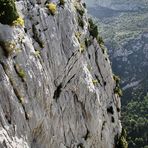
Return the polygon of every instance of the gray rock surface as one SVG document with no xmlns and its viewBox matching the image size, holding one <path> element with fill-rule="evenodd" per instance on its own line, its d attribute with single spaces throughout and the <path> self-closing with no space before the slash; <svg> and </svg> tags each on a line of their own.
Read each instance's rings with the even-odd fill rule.
<svg viewBox="0 0 148 148">
<path fill-rule="evenodd" d="M 113 79 L 111 68 L 107 55 L 102 53 L 102 50 L 94 39 L 89 47 L 84 47 L 84 51 L 81 53 L 81 45 L 89 34 L 88 30 L 87 13 L 84 14 L 83 19 L 85 24 L 84 29 L 78 26 L 77 17 L 78 14 L 75 8 L 75 4 L 83 7 L 81 3 L 71 0 L 67 0 L 64 8 L 58 7 L 55 16 L 50 15 L 43 1 L 35 0 L 21 0 L 16 2 L 18 11 L 25 21 L 25 27 L 15 27 L 0 24 L 0 41 L 5 42 L 5 46 L 0 45 L 0 148 L 74 148 L 113 148 L 115 145 L 115 137 L 121 132 L 120 115 L 120 99 L 117 94 L 114 94 L 115 83 Z M 6 50 L 11 50 L 10 56 L 5 55 Z M 79 33 L 79 41 L 75 35 Z"/>
</svg>

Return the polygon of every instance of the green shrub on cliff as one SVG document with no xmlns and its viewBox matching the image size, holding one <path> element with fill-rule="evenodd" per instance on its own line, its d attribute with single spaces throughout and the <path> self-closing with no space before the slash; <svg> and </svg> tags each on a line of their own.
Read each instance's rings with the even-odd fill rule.
<svg viewBox="0 0 148 148">
<path fill-rule="evenodd" d="M 3 49 L 4 53 L 7 58 L 9 56 L 15 51 L 16 47 L 16 43 L 13 41 L 0 41 L 0 45 Z"/>
<path fill-rule="evenodd" d="M 116 148 L 128 148 L 128 144 L 126 140 L 127 136 L 126 130 L 124 129 L 123 128 L 120 136 L 118 140 Z"/>
<path fill-rule="evenodd" d="M 60 5 L 64 6 L 65 4 L 65 0 L 59 0 L 60 4 Z"/>
<path fill-rule="evenodd" d="M 90 34 L 93 38 L 97 38 L 98 36 L 98 28 L 96 24 L 95 24 L 91 18 L 88 19 L 89 25 L 89 30 Z"/>
<path fill-rule="evenodd" d="M 17 19 L 19 16 L 17 12 L 16 6 L 15 4 L 15 0 L 0 0 L 0 23 L 5 24 L 12 25 L 13 21 L 17 20 Z"/>
</svg>

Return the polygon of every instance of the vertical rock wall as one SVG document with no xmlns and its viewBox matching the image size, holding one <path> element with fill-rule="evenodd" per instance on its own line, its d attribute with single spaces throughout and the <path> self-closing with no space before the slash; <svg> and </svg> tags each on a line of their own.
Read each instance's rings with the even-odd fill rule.
<svg viewBox="0 0 148 148">
<path fill-rule="evenodd" d="M 65 6 L 57 6 L 57 10 L 55 16 L 51 15 L 45 5 L 45 0 L 19 0 L 16 3 L 20 16 L 25 20 L 25 27 L 15 26 L 11 26 L 0 24 L 0 147 L 15 148 L 113 148 L 115 144 L 114 140 L 120 132 L 121 128 L 119 117 L 120 117 L 120 99 L 117 94 L 114 94 L 115 83 L 107 54 L 104 54 L 97 41 L 89 36 L 87 16 L 86 11 L 81 2 L 69 0 L 66 1 Z M 84 24 L 83 28 L 78 25 L 78 20 L 79 14 L 77 7 L 85 10 L 84 15 L 80 17 Z M 86 38 L 91 39 L 91 44 L 86 47 L 85 43 Z M 5 53 L 11 51 L 9 55 Z"/>
</svg>

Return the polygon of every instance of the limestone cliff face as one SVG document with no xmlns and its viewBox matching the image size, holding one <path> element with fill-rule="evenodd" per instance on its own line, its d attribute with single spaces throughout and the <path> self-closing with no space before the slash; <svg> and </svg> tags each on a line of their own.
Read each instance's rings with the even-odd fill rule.
<svg viewBox="0 0 148 148">
<path fill-rule="evenodd" d="M 83 29 L 78 24 L 78 12 L 75 7 L 80 7 L 85 10 L 81 2 L 77 2 L 72 0 L 67 0 L 64 7 L 58 6 L 55 16 L 50 15 L 44 0 L 21 0 L 16 2 L 19 13 L 25 21 L 25 27 L 17 27 L 0 24 L 0 41 L 4 44 L 0 46 L 0 148 L 85 148 L 113 148 L 115 145 L 115 140 L 121 130 L 120 119 L 120 99 L 117 94 L 114 94 L 114 89 L 116 85 L 113 77 L 110 64 L 107 55 L 103 53 L 96 40 L 91 38 L 91 44 L 86 47 L 84 43 L 86 38 L 90 38 L 88 28 L 87 14 L 85 12 L 82 18 L 84 25 Z M 9 55 L 6 55 L 6 51 L 10 53 Z"/>
</svg>

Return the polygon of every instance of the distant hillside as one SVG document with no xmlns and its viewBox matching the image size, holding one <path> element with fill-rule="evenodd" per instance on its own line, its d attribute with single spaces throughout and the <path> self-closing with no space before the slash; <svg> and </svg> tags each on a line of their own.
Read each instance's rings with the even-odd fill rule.
<svg viewBox="0 0 148 148">
<path fill-rule="evenodd" d="M 89 4 L 88 6 L 89 13 L 96 19 L 96 23 L 98 23 L 101 35 L 104 39 L 105 43 L 109 50 L 110 58 L 111 59 L 114 72 L 120 76 L 122 80 L 122 87 L 124 91 L 124 96 L 121 102 L 125 103 L 135 95 L 145 95 L 147 91 L 148 86 L 148 82 L 146 81 L 148 77 L 148 6 L 147 1 L 129 1 L 125 0 L 124 2 L 115 0 L 114 1 L 108 0 L 104 1 L 98 0 L 98 4 L 95 0 L 93 6 L 92 2 L 89 8 Z M 121 5 L 124 6 L 120 10 Z M 134 5 L 134 10 L 133 8 Z"/>
<path fill-rule="evenodd" d="M 119 75 L 121 79 L 121 85 L 123 90 L 122 105 L 122 123 L 124 128 L 126 128 L 128 135 L 129 148 L 148 148 L 147 141 L 148 137 L 146 129 L 148 125 L 148 114 L 147 110 L 148 96 L 146 95 L 148 91 L 148 0 L 98 0 L 89 2 L 88 1 L 87 6 L 90 14 L 92 15 L 99 27 L 100 36 L 102 36 L 107 47 L 108 48 L 113 70 L 115 74 Z"/>
<path fill-rule="evenodd" d="M 111 9 L 118 10 L 137 10 L 144 9 L 148 9 L 147 4 L 148 6 L 148 0 L 90 0 L 92 1 L 88 0 L 85 0 L 88 6 L 91 7 L 98 6 L 107 7 Z"/>
</svg>

